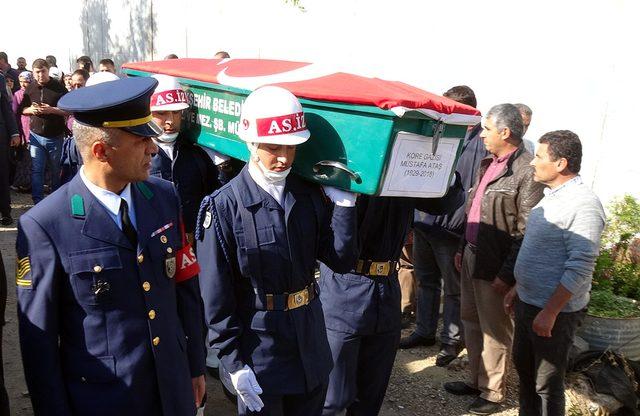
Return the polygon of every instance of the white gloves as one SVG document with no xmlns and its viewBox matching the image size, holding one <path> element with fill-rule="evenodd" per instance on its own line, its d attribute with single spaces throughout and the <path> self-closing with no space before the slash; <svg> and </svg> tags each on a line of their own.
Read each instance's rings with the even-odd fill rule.
<svg viewBox="0 0 640 416">
<path fill-rule="evenodd" d="M 236 391 L 249 410 L 253 412 L 258 412 L 263 408 L 264 404 L 259 396 L 263 391 L 259 385 L 253 371 L 249 366 L 245 365 L 242 369 L 230 374 L 231 381 Z"/>
<path fill-rule="evenodd" d="M 346 191 L 330 186 L 322 185 L 324 191 L 327 196 L 333 203 L 339 206 L 346 207 L 354 207 L 357 198 L 357 194 Z"/>
<path fill-rule="evenodd" d="M 449 184 L 449 187 L 453 187 L 454 186 L 456 182 L 457 175 L 454 171 L 454 174 L 453 174 Z"/>
</svg>

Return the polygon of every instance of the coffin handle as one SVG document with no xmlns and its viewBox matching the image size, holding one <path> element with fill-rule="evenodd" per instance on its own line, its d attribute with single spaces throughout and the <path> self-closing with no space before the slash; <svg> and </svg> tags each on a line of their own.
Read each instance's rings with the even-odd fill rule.
<svg viewBox="0 0 640 416">
<path fill-rule="evenodd" d="M 313 171 L 315 176 L 322 179 L 328 179 L 328 176 L 322 172 L 323 168 L 331 168 L 335 169 L 340 170 L 348 174 L 354 182 L 358 184 L 362 183 L 362 180 L 359 174 L 350 169 L 344 164 L 340 162 L 336 161 L 328 160 L 324 160 L 316 163 L 313 167 Z"/>
</svg>

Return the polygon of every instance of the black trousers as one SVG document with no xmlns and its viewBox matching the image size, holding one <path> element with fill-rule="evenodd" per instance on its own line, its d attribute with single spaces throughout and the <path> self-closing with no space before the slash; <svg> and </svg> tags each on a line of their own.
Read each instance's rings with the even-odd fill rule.
<svg viewBox="0 0 640 416">
<path fill-rule="evenodd" d="M 11 211 L 10 200 L 10 166 L 9 168 L 10 159 L 9 155 L 10 151 L 10 147 L 6 135 L 0 133 L 0 215 L 3 217 L 10 216 Z"/>
<path fill-rule="evenodd" d="M 330 376 L 328 389 L 322 415 L 329 416 L 344 415 L 346 410 L 346 416 L 373 416 L 378 415 L 383 403 L 393 366 L 400 338 L 400 329 L 378 333 L 353 334 L 327 329 L 327 335 L 332 353 L 334 364 Z"/>
<path fill-rule="evenodd" d="M 3 339 L 2 334 L 5 321 L 5 313 L 7 297 L 7 279 L 1 252 L 0 253 L 0 416 L 8 416 L 10 413 L 8 396 L 5 385 L 3 365 L 2 343 Z"/>
<path fill-rule="evenodd" d="M 568 313 L 560 313 L 557 318 L 550 338 L 538 336 L 533 330 L 532 325 L 535 318 L 542 309 L 519 301 L 515 304 L 515 329 L 513 347 L 513 360 L 520 380 L 519 411 L 521 416 L 538 415 L 550 416 L 565 415 L 564 381 L 569 352 L 572 345 L 575 333 L 585 316 L 585 310 Z"/>
</svg>

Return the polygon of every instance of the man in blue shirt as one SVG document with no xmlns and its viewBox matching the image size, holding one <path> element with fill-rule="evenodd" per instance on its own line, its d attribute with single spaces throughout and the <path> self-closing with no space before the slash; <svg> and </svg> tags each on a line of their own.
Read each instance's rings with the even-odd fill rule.
<svg viewBox="0 0 640 416">
<path fill-rule="evenodd" d="M 579 174 L 582 156 L 581 142 L 575 133 L 565 130 L 548 132 L 540 138 L 535 157 L 530 164 L 535 167 L 534 180 L 547 186 L 544 197 L 530 212 L 527 227 L 514 269 L 516 285 L 504 298 L 506 313 L 515 313 L 515 329 L 513 347 L 513 358 L 520 380 L 519 399 L 521 415 L 565 415 L 564 379 L 569 353 L 575 333 L 586 313 L 595 261 L 599 250 L 600 237 L 605 224 L 604 211 L 598 197 L 583 183 Z"/>
</svg>

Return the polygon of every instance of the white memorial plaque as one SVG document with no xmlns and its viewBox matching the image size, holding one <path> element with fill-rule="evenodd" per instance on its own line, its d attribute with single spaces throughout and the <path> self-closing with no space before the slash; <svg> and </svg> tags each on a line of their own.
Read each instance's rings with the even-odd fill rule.
<svg viewBox="0 0 640 416">
<path fill-rule="evenodd" d="M 404 132 L 399 132 L 394 143 L 389 164 L 387 170 L 380 196 L 399 196 L 429 198 L 438 198 L 446 194 L 455 166 L 455 158 L 462 139 L 458 138 L 440 138 L 435 154 L 432 153 L 433 138 L 412 133 Z"/>
</svg>

